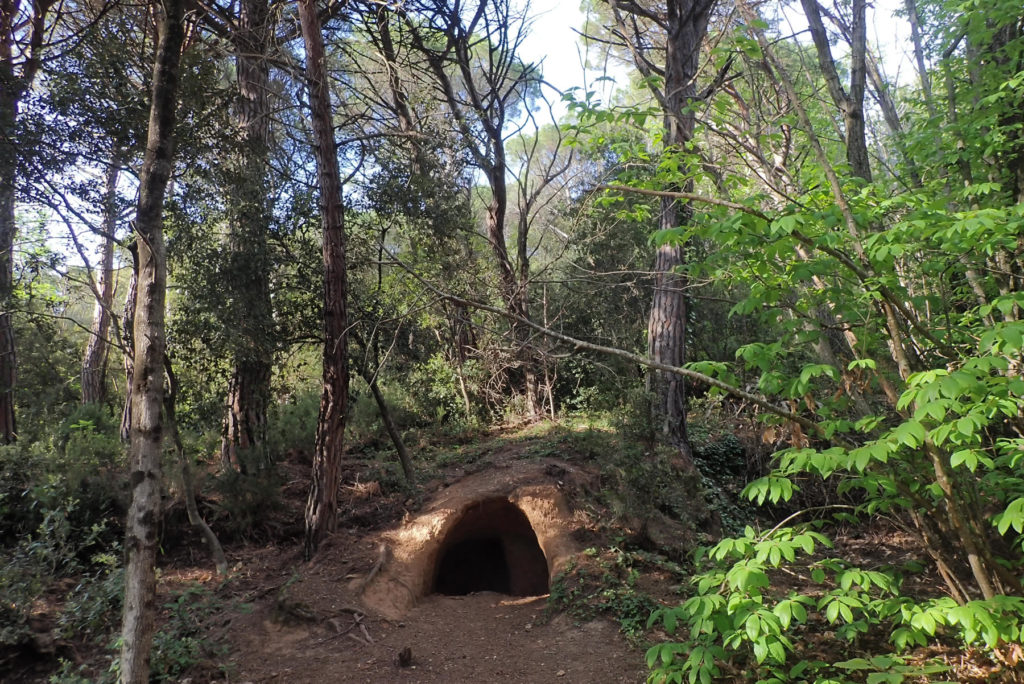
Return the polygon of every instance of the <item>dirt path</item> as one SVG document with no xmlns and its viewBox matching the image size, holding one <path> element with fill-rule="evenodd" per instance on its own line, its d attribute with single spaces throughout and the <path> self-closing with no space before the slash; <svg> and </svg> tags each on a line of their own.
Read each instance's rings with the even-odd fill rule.
<svg viewBox="0 0 1024 684">
<path fill-rule="evenodd" d="M 563 616 L 545 619 L 545 598 L 518 599 L 486 592 L 462 597 L 429 596 L 399 622 L 362 618 L 366 633 L 358 626 L 340 635 L 354 624 L 348 613 L 326 623 L 307 625 L 283 625 L 271 619 L 270 611 L 251 616 L 255 623 L 240 631 L 235 653 L 241 654 L 232 682 L 300 682 L 444 684 L 511 682 L 536 684 L 551 683 L 643 683 L 642 652 L 628 647 L 612 623 L 600 619 L 576 626 Z M 412 662 L 406 667 L 399 666 L 399 654 L 408 647 Z M 361 643 L 348 635 L 371 636 L 373 643 Z"/>
</svg>

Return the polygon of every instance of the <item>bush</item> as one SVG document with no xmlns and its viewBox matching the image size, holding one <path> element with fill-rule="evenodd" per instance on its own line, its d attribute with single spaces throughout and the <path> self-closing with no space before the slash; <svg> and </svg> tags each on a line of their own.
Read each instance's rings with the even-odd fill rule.
<svg viewBox="0 0 1024 684">
<path fill-rule="evenodd" d="M 591 620 L 600 615 L 607 615 L 617 621 L 622 632 L 631 639 L 637 639 L 644 632 L 649 617 L 657 605 L 653 599 L 639 588 L 637 584 L 639 573 L 637 566 L 638 556 L 614 547 L 600 551 L 594 547 L 585 550 L 578 561 L 574 560 L 553 581 L 548 602 L 549 611 L 561 611 L 578 620 L 584 621 Z"/>
<path fill-rule="evenodd" d="M 273 404 L 268 420 L 267 439 L 269 452 L 273 460 L 278 460 L 290 450 L 299 450 L 308 453 L 312 453 L 315 441 L 315 435 L 318 418 L 320 398 L 317 392 L 309 391 L 293 396 L 287 403 Z"/>
<path fill-rule="evenodd" d="M 272 468 L 245 475 L 233 470 L 229 470 L 220 474 L 213 479 L 213 488 L 218 495 L 211 503 L 215 511 L 214 519 L 209 521 L 211 525 L 215 524 L 229 536 L 239 538 L 248 538 L 265 528 L 272 515 L 281 510 L 280 489 L 281 482 L 278 473 Z"/>
<path fill-rule="evenodd" d="M 222 609 L 222 604 L 210 591 L 199 584 L 185 589 L 164 605 L 168 619 L 154 636 L 151 666 L 151 679 L 155 681 L 175 681 L 190 670 L 206 664 L 206 669 L 222 669 L 214 661 L 219 660 L 227 651 L 226 646 L 206 636 L 208 630 L 205 622 L 214 613 Z"/>
<path fill-rule="evenodd" d="M 87 530 L 75 524 L 77 503 L 76 499 L 67 499 L 59 507 L 42 511 L 42 520 L 34 534 L 25 537 L 12 547 L 0 549 L 0 645 L 20 645 L 30 636 L 29 621 L 34 604 L 44 593 L 54 580 L 88 570 L 97 557 L 94 553 L 98 547 L 108 545 L 106 524 L 97 523 Z"/>
</svg>

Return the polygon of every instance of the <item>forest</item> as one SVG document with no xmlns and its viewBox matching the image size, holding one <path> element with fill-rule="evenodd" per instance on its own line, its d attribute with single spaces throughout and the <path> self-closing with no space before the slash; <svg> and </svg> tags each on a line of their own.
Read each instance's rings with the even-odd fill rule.
<svg viewBox="0 0 1024 684">
<path fill-rule="evenodd" d="M 548 19 L 517 0 L 0 0 L 0 680 L 32 682 L 365 681 L 549 681 L 484 669 L 436 674 L 448 642 L 402 649 L 375 672 L 270 669 L 241 645 L 268 623 L 311 653 L 331 638 L 360 657 L 422 627 L 354 606 L 400 562 L 396 536 L 465 488 L 534 470 L 575 526 L 563 550 L 536 520 L 525 488 L 482 501 L 491 522 L 458 523 L 419 599 L 483 588 L 517 596 L 516 562 L 504 583 L 448 592 L 453 550 L 495 524 L 499 546 L 522 532 L 540 544 L 542 600 L 523 633 L 589 639 L 598 651 L 622 647 L 622 670 L 576 670 L 574 660 L 553 667 L 550 682 L 1024 682 L 1024 13 L 1019 0 L 764 0 L 584 0 L 569 36 L 586 68 L 577 84 L 557 85 L 524 46 Z M 593 619 L 610 620 L 618 633 L 584 632 Z"/>
</svg>

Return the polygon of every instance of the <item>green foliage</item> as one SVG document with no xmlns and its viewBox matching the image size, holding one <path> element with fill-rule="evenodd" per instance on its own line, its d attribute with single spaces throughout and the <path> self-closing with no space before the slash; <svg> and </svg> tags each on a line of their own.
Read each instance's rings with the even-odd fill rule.
<svg viewBox="0 0 1024 684">
<path fill-rule="evenodd" d="M 153 638 L 150 671 L 150 682 L 179 681 L 185 674 L 205 682 L 223 678 L 231 666 L 225 661 L 229 649 L 223 637 L 210 637 L 210 618 L 225 611 L 226 605 L 213 590 L 198 584 L 192 584 L 170 595 L 170 600 L 161 607 L 161 623 Z M 120 669 L 119 657 L 113 657 L 108 671 L 99 681 L 119 681 Z M 79 674 L 66 665 L 58 675 L 70 678 L 56 681 L 77 684 Z M 111 646 L 120 649 L 120 638 Z M 247 604 L 241 604 L 239 608 L 248 608 Z"/>
<path fill-rule="evenodd" d="M 90 569 L 78 577 L 78 582 L 68 594 L 63 610 L 58 619 L 58 633 L 65 638 L 71 638 L 79 634 L 100 635 L 109 633 L 117 626 L 121 615 L 124 587 L 124 570 L 121 566 L 120 550 L 116 545 L 111 552 L 98 553 L 93 556 Z"/>
<path fill-rule="evenodd" d="M 227 652 L 227 645 L 209 636 L 209 617 L 223 610 L 224 604 L 212 591 L 200 585 L 194 585 L 182 590 L 163 606 L 166 621 L 154 636 L 151 666 L 152 678 L 156 681 L 175 681 L 188 672 L 200 666 L 207 672 L 223 671 L 226 665 L 221 662 Z"/>
<path fill-rule="evenodd" d="M 320 400 L 319 393 L 311 390 L 302 392 L 290 398 L 287 402 L 274 404 L 268 416 L 268 449 L 273 458 L 278 459 L 291 450 L 298 450 L 310 455 L 313 452 Z"/>
<path fill-rule="evenodd" d="M 216 495 L 210 503 L 214 511 L 214 515 L 208 522 L 229 537 L 248 539 L 267 532 L 267 524 L 282 507 L 280 496 L 280 477 L 274 468 L 267 468 L 248 474 L 243 474 L 232 469 L 227 470 L 217 475 L 212 481 L 212 488 Z"/>
<path fill-rule="evenodd" d="M 717 427 L 707 419 L 709 412 L 703 421 L 694 420 L 689 425 L 689 435 L 696 465 L 700 475 L 702 491 L 714 494 L 705 498 L 710 514 L 716 518 L 722 533 L 729 535 L 739 534 L 747 523 L 756 517 L 756 512 L 746 499 L 740 495 L 744 483 L 748 477 L 749 469 L 747 449 L 736 435 L 730 432 L 711 433 L 708 429 Z M 696 416 L 697 412 L 693 411 L 690 416 Z"/>
<path fill-rule="evenodd" d="M 61 625 L 87 625 L 98 630 L 109 624 L 106 616 L 118 607 L 119 591 L 111 549 L 117 550 L 123 506 L 123 493 L 112 469 L 121 459 L 121 449 L 112 450 L 107 439 L 84 415 L 66 421 L 55 438 L 66 438 L 66 451 L 53 451 L 42 443 L 0 446 L 0 645 L 19 645 L 30 637 L 29 619 L 36 601 L 52 590 L 57 581 L 67 577 L 80 577 L 80 585 L 72 592 L 57 619 Z"/>
<path fill-rule="evenodd" d="M 548 612 L 564 612 L 582 623 L 603 615 L 611 617 L 619 623 L 621 631 L 630 639 L 638 639 L 644 632 L 648 617 L 658 604 L 638 586 L 639 567 L 643 565 L 643 559 L 637 554 L 626 552 L 615 546 L 601 550 L 589 547 L 577 561 L 573 561 L 560 573 L 553 580 L 548 601 Z"/>
<path fill-rule="evenodd" d="M 35 603 L 51 586 L 55 580 L 85 572 L 96 572 L 92 568 L 111 564 L 111 555 L 96 550 L 109 544 L 109 533 L 104 522 L 93 523 L 90 527 L 81 527 L 77 499 L 62 499 L 55 508 L 43 508 L 41 522 L 33 533 L 22 537 L 14 546 L 0 548 L 0 645 L 20 645 L 30 636 L 29 621 Z M 100 621 L 99 616 L 110 609 L 111 605 L 97 605 L 84 595 L 74 595 L 62 618 L 72 622 L 82 617 L 78 611 L 84 611 L 90 620 Z M 110 598 L 109 590 L 104 597 Z"/>
<path fill-rule="evenodd" d="M 646 521 L 659 512 L 688 526 L 692 526 L 705 519 L 707 512 L 701 505 L 700 482 L 696 475 L 683 471 L 674 450 L 660 448 L 652 452 L 645 452 L 624 440 L 617 449 L 612 449 L 604 458 L 602 466 L 602 494 L 617 514 L 625 518 Z"/>
<path fill-rule="evenodd" d="M 690 580 L 696 592 L 680 606 L 658 609 L 649 622 L 682 639 L 653 645 L 646 654 L 652 682 L 709 682 L 723 675 L 723 667 L 750 671 L 760 682 L 825 682 L 853 671 L 867 672 L 868 682 L 898 682 L 945 672 L 948 668 L 937 664 L 910 664 L 899 652 L 935 637 L 942 625 L 971 624 L 974 631 L 983 621 L 997 643 L 997 636 L 1019 638 L 1024 601 L 999 599 L 986 605 L 958 606 L 949 599 L 916 601 L 902 594 L 903 571 L 897 568 L 861 569 L 835 558 L 822 557 L 821 550 L 832 546 L 828 538 L 808 528 L 775 528 L 763 535 L 748 527 L 742 536 L 724 539 L 703 554 L 701 571 Z M 895 651 L 831 664 L 806 658 L 807 634 L 827 629 L 834 631 L 837 639 L 853 643 L 870 631 L 890 633 Z M 799 591 L 773 586 L 782 566 L 798 566 L 803 574 Z M 959 633 L 971 644 L 978 636 L 962 628 Z"/>
</svg>

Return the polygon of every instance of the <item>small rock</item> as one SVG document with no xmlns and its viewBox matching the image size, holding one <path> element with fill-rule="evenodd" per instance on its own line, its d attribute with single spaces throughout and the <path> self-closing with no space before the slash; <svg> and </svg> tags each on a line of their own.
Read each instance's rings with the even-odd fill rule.
<svg viewBox="0 0 1024 684">
<path fill-rule="evenodd" d="M 525 630 L 528 631 L 532 630 L 533 625 L 531 624 L 533 623 L 529 623 L 525 625 Z"/>
<path fill-rule="evenodd" d="M 565 676 L 566 675 L 566 671 L 564 670 L 559 670 L 558 672 L 557 670 L 556 676 L 561 677 Z"/>
</svg>

